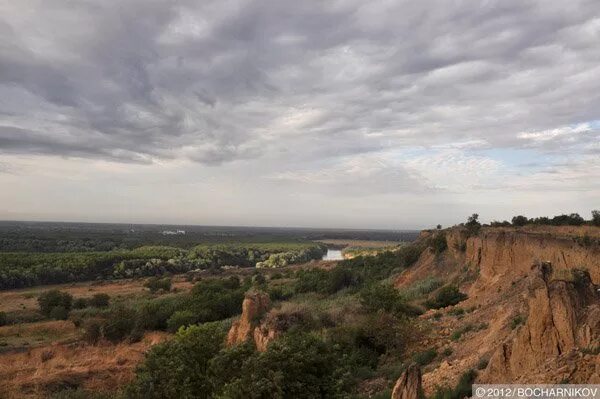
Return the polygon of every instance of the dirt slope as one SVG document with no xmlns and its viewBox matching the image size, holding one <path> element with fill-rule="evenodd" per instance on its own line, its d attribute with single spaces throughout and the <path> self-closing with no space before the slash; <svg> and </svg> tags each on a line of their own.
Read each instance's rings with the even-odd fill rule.
<svg viewBox="0 0 600 399">
<path fill-rule="evenodd" d="M 429 333 L 420 345 L 425 348 L 434 347 L 439 354 L 435 362 L 423 368 L 423 388 L 426 394 L 432 394 L 438 386 L 453 386 L 462 374 L 469 369 L 479 369 L 478 382 L 533 382 L 546 383 L 599 381 L 600 377 L 599 336 L 600 304 L 596 284 L 600 283 L 600 228 L 587 227 L 482 228 L 477 234 L 469 236 L 466 229 L 459 227 L 442 231 L 446 236 L 448 247 L 443 253 L 435 255 L 432 249 L 425 250 L 417 263 L 398 277 L 394 284 L 401 289 L 427 277 L 435 277 L 459 286 L 460 290 L 468 294 L 468 299 L 457 305 L 424 314 L 421 319 L 429 328 Z M 427 240 L 434 232 L 425 232 L 420 239 Z M 576 269 L 584 269 L 588 273 L 572 272 Z M 542 264 L 546 269 L 542 274 Z"/>
</svg>

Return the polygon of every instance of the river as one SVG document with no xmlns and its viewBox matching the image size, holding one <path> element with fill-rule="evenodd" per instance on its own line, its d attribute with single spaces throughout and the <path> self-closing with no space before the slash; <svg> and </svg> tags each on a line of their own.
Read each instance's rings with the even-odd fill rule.
<svg viewBox="0 0 600 399">
<path fill-rule="evenodd" d="M 335 249 L 327 248 L 327 253 L 323 256 L 322 260 L 330 261 L 343 260 L 342 251 L 339 249 Z"/>
</svg>

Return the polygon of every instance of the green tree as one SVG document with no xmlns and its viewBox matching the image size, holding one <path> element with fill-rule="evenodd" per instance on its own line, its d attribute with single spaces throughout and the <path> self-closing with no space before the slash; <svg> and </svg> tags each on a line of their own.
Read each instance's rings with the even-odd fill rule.
<svg viewBox="0 0 600 399">
<path fill-rule="evenodd" d="M 468 217 L 467 222 L 465 225 L 468 226 L 480 226 L 480 224 L 478 220 L 479 216 L 477 213 L 475 213 Z"/>
<path fill-rule="evenodd" d="M 600 226 L 600 210 L 594 210 L 590 213 L 592 213 L 592 221 L 591 219 L 592 224 L 596 226 Z"/>
<path fill-rule="evenodd" d="M 527 224 L 528 224 L 529 220 L 527 217 L 520 215 L 512 218 L 512 224 L 519 227 L 524 226 Z"/>
<path fill-rule="evenodd" d="M 126 397 L 133 398 L 166 399 L 191 398 L 211 398 L 213 391 L 213 385 L 209 372 L 209 363 L 221 350 L 225 337 L 225 330 L 221 323 L 207 323 L 197 326 L 191 326 L 178 332 L 175 338 L 165 343 L 154 346 L 149 352 L 145 360 L 138 370 L 136 381 L 126 390 Z"/>
</svg>

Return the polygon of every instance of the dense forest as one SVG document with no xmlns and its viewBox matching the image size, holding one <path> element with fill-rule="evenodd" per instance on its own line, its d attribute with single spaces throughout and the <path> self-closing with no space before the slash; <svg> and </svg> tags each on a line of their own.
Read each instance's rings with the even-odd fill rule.
<svg viewBox="0 0 600 399">
<path fill-rule="evenodd" d="M 325 245 L 310 242 L 294 243 L 256 243 L 219 245 L 205 244 L 186 250 L 180 248 L 163 246 L 145 246 L 129 250 L 117 250 L 102 252 L 72 252 L 50 253 L 14 252 L 0 252 L 0 289 L 18 288 L 44 284 L 52 284 L 79 281 L 163 275 L 169 273 L 182 273 L 197 269 L 212 269 L 228 266 L 252 267 L 264 261 L 265 266 L 277 266 L 308 261 L 321 258 L 326 251 Z M 279 254 L 286 254 L 277 257 L 278 261 L 274 264 L 271 257 Z"/>
</svg>

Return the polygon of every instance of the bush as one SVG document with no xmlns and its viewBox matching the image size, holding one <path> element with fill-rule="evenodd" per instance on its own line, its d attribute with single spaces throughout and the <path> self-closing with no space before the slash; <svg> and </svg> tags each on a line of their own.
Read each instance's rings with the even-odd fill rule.
<svg viewBox="0 0 600 399">
<path fill-rule="evenodd" d="M 136 379 L 126 392 L 128 398 L 157 398 L 171 399 L 182 398 L 211 397 L 213 387 L 208 370 L 210 360 L 215 357 L 222 347 L 225 339 L 225 330 L 220 323 L 207 323 L 199 326 L 192 326 L 178 332 L 173 340 L 154 346 L 148 353 L 145 360 L 138 369 Z"/>
<path fill-rule="evenodd" d="M 285 290 L 280 287 L 272 287 L 267 290 L 267 294 L 268 293 L 271 300 L 272 301 L 281 301 L 290 299 L 293 295 L 293 294 L 294 293 L 289 290 Z"/>
<path fill-rule="evenodd" d="M 435 254 L 438 255 L 445 251 L 447 248 L 447 243 L 446 236 L 443 232 L 439 232 L 434 235 L 434 237 L 430 240 L 430 244 L 429 244 L 432 248 Z"/>
<path fill-rule="evenodd" d="M 58 320 L 67 320 L 69 315 L 69 310 L 62 306 L 56 306 L 54 307 L 53 307 L 48 316 L 53 319 Z"/>
<path fill-rule="evenodd" d="M 112 310 L 108 317 L 104 322 L 101 329 L 102 331 L 102 335 L 108 340 L 114 343 L 124 340 L 133 330 L 136 326 L 136 317 L 135 312 L 122 306 L 119 306 Z"/>
<path fill-rule="evenodd" d="M 181 327 L 186 327 L 193 324 L 197 323 L 197 317 L 192 311 L 188 310 L 182 311 L 177 311 L 171 315 L 171 316 L 167 321 L 167 330 L 171 332 L 176 332 Z"/>
<path fill-rule="evenodd" d="M 524 323 L 525 319 L 522 315 L 516 315 L 511 321 L 510 327 L 511 327 L 512 331 L 520 325 Z"/>
<path fill-rule="evenodd" d="M 428 308 L 433 309 L 437 309 L 449 306 L 454 305 L 466 299 L 467 295 L 460 292 L 457 286 L 453 285 L 448 285 L 441 288 L 433 299 L 426 301 L 425 304 Z"/>
<path fill-rule="evenodd" d="M 8 318 L 6 313 L 1 311 L 0 312 L 0 326 L 3 326 L 8 324 Z"/>
<path fill-rule="evenodd" d="M 472 324 L 468 324 L 456 330 L 452 333 L 450 337 L 452 341 L 458 341 L 462 336 L 464 334 L 471 331 L 475 330 L 477 328 Z"/>
<path fill-rule="evenodd" d="M 462 374 L 457 384 L 453 389 L 447 388 L 440 388 L 436 391 L 432 397 L 432 399 L 461 399 L 471 397 L 472 393 L 472 385 L 477 375 L 478 374 L 472 369 Z"/>
<path fill-rule="evenodd" d="M 360 301 L 362 306 L 369 312 L 375 312 L 380 310 L 398 315 L 412 315 L 412 316 L 420 314 L 419 310 L 407 304 L 399 292 L 392 285 L 374 284 L 360 291 Z"/>
<path fill-rule="evenodd" d="M 477 369 L 480 370 L 482 370 L 486 368 L 489 362 L 490 361 L 486 358 L 482 358 L 478 361 L 477 365 Z"/>
<path fill-rule="evenodd" d="M 527 217 L 520 215 L 512 218 L 512 225 L 519 227 L 525 226 L 529 221 Z"/>
<path fill-rule="evenodd" d="M 83 309 L 87 307 L 88 305 L 88 303 L 87 299 L 83 298 L 78 298 L 74 300 L 72 305 L 73 309 Z"/>
<path fill-rule="evenodd" d="M 84 323 L 83 328 L 84 330 L 83 335 L 83 339 L 89 344 L 96 344 L 100 339 L 102 335 L 101 328 L 101 322 L 96 319 L 87 319 Z"/>
<path fill-rule="evenodd" d="M 600 210 L 594 210 L 590 213 L 592 213 L 592 217 L 591 224 L 595 226 L 599 226 L 600 228 Z"/>
<path fill-rule="evenodd" d="M 327 281 L 329 275 L 327 271 L 320 269 L 312 269 L 308 270 L 302 270 L 298 271 L 297 276 L 297 280 L 294 288 L 296 293 L 315 292 L 323 292 L 327 291 Z"/>
<path fill-rule="evenodd" d="M 105 293 L 98 293 L 93 296 L 89 301 L 89 305 L 93 307 L 102 308 L 108 307 L 110 299 L 109 295 Z"/>
<path fill-rule="evenodd" d="M 73 298 L 70 294 L 63 292 L 54 289 L 43 293 L 38 297 L 38 302 L 40 309 L 41 313 L 49 317 L 54 307 L 61 307 L 67 311 L 67 312 L 71 309 Z"/>
<path fill-rule="evenodd" d="M 408 287 L 402 291 L 402 296 L 408 300 L 412 300 L 417 299 L 432 292 L 437 289 L 443 285 L 442 281 L 436 278 L 432 277 L 428 277 L 412 284 Z"/>
<path fill-rule="evenodd" d="M 158 277 L 150 277 L 143 286 L 147 288 L 153 293 L 154 293 L 160 290 L 170 291 L 172 283 L 172 279 L 169 277 L 160 278 Z"/>
<path fill-rule="evenodd" d="M 419 365 L 424 366 L 432 362 L 437 356 L 437 352 L 434 348 L 430 348 L 430 349 L 418 353 L 413 356 L 413 361 Z"/>
<path fill-rule="evenodd" d="M 301 399 L 331 397 L 339 397 L 342 389 L 336 382 L 335 373 L 338 368 L 338 363 L 335 352 L 331 346 L 315 337 L 307 334 L 293 334 L 285 336 L 271 344 L 266 352 L 259 354 L 255 353 L 247 357 L 241 368 L 242 372 L 239 376 L 224 383 L 222 388 L 218 389 L 216 396 L 235 399 L 250 398 L 297 398 Z"/>
</svg>

